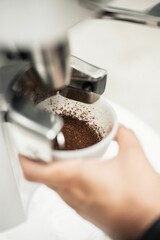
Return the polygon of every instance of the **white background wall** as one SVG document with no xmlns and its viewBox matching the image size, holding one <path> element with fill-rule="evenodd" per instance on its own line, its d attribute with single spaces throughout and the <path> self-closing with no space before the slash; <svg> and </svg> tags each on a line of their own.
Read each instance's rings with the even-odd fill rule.
<svg viewBox="0 0 160 240">
<path fill-rule="evenodd" d="M 108 81 L 105 96 L 135 113 L 144 120 L 160 134 L 160 28 L 158 29 L 149 27 L 126 23 L 117 22 L 109 20 L 89 20 L 82 23 L 72 29 L 69 34 L 72 54 L 79 57 L 108 71 Z"/>
</svg>

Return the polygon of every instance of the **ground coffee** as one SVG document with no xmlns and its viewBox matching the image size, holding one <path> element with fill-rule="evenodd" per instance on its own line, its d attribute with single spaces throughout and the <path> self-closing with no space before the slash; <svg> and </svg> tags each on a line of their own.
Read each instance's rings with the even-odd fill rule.
<svg viewBox="0 0 160 240">
<path fill-rule="evenodd" d="M 72 116 L 68 116 L 62 115 L 62 116 L 64 120 L 64 125 L 62 131 L 64 135 L 65 139 L 65 147 L 63 150 L 74 150 L 85 148 L 97 143 L 102 139 L 102 137 L 94 128 L 94 126 L 90 126 L 88 122 L 83 120 L 80 120 Z M 55 142 L 54 147 L 55 149 L 60 150 L 58 144 L 56 143 Z"/>
</svg>

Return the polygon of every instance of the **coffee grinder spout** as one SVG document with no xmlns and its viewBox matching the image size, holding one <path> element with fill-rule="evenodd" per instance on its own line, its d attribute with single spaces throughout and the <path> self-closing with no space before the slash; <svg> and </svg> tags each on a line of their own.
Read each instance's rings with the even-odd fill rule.
<svg viewBox="0 0 160 240">
<path fill-rule="evenodd" d="M 69 85 L 60 91 L 60 94 L 68 98 L 78 101 L 90 104 L 93 103 L 98 100 L 100 96 L 104 91 L 106 86 L 107 76 L 106 70 L 102 69 L 101 69 L 82 60 L 76 57 L 72 56 L 71 59 L 71 80 Z"/>
</svg>

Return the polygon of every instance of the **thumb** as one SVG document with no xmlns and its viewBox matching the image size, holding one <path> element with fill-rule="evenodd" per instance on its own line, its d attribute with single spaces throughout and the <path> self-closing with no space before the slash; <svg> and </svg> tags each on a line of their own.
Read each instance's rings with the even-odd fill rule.
<svg viewBox="0 0 160 240">
<path fill-rule="evenodd" d="M 125 151 L 126 153 L 126 150 L 141 149 L 141 146 L 134 132 L 131 130 L 122 125 L 120 125 L 116 136 L 115 139 L 119 145 L 120 148 L 120 152 L 124 152 Z"/>
</svg>

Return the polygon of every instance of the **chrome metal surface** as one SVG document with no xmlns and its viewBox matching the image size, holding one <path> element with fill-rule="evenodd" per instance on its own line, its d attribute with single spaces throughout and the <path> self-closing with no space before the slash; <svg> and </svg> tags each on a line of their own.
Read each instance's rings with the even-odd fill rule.
<svg viewBox="0 0 160 240">
<path fill-rule="evenodd" d="M 106 85 L 107 75 L 106 71 L 88 63 L 80 59 L 73 56 L 71 58 L 71 80 L 69 85 L 65 88 L 60 91 L 60 94 L 68 98 L 87 103 L 92 103 L 98 100 L 99 96 L 104 92 Z"/>
<path fill-rule="evenodd" d="M 70 56 L 69 45 L 68 41 L 65 39 L 53 45 L 35 46 L 27 46 L 30 48 L 13 48 L 9 49 L 9 48 L 6 49 L 4 48 L 0 50 L 0 55 L 4 61 L 2 65 L 6 64 L 11 61 L 16 60 L 22 60 L 30 62 L 34 69 L 37 73 L 44 84 L 46 86 L 56 90 L 62 88 L 69 83 L 70 75 Z"/>
<path fill-rule="evenodd" d="M 99 99 L 100 95 L 95 93 L 91 91 L 86 91 L 84 90 L 71 87 L 68 87 L 64 88 L 64 89 L 60 91 L 60 95 L 61 95 L 67 98 L 72 99 L 76 101 L 83 102 L 89 104 L 91 104 L 95 102 Z"/>
<path fill-rule="evenodd" d="M 48 86 L 49 86 L 56 90 L 62 88 L 66 85 L 68 85 L 70 77 L 70 57 L 69 44 L 67 40 L 65 39 L 65 40 L 60 42 L 56 45 L 51 46 L 47 46 L 40 48 L 33 48 L 30 53 L 31 55 L 31 63 L 47 87 Z"/>
<path fill-rule="evenodd" d="M 136 23 L 141 24 L 143 24 L 151 26 L 160 27 L 160 3 L 156 3 L 158 2 L 156 0 L 154 5 L 153 1 L 154 2 L 153 0 L 151 4 L 149 9 L 148 7 L 144 10 L 138 11 L 131 9 L 127 9 L 125 6 L 125 5 L 126 4 L 121 4 L 121 7 L 116 7 L 115 1 L 112 0 L 108 1 L 103 0 L 99 1 L 93 0 L 86 0 L 86 6 L 90 6 L 89 5 L 92 7 L 94 6 L 98 8 L 99 8 L 98 18 L 104 18 L 123 21 Z M 119 6 L 118 4 L 118 0 L 117 2 L 117 6 Z M 122 1 L 119 1 L 120 4 Z M 112 5 L 113 2 L 113 7 Z M 124 5 L 124 9 L 123 6 Z"/>
<path fill-rule="evenodd" d="M 60 134 L 63 126 L 63 119 L 54 113 L 50 113 L 38 108 L 33 101 L 34 100 L 33 96 L 38 88 L 45 90 L 43 82 L 41 81 L 39 77 L 30 65 L 27 63 L 18 62 L 7 67 L 0 68 L 0 92 L 2 92 L 2 96 L 6 105 L 4 117 L 4 121 L 7 122 L 12 123 L 14 128 L 16 129 L 15 134 L 15 142 L 18 147 L 20 153 L 33 158 L 43 159 L 47 161 L 52 160 L 52 150 L 54 146 L 54 141 L 56 140 L 58 145 L 62 148 L 64 144 L 64 140 L 62 134 Z"/>
<path fill-rule="evenodd" d="M 148 11 L 146 12 L 142 12 L 130 10 L 117 8 L 111 7 L 107 7 L 103 9 L 100 13 L 99 17 L 102 18 L 110 18 L 110 19 L 123 21 L 130 22 L 134 23 L 147 25 L 156 27 L 160 27 L 160 4 L 157 4 L 157 5 Z"/>
<path fill-rule="evenodd" d="M 59 149 L 64 149 L 65 147 L 65 141 L 64 134 L 61 132 L 59 132 L 56 139 Z"/>
<path fill-rule="evenodd" d="M 63 123 L 62 119 L 53 113 L 51 114 L 40 109 L 39 109 L 24 98 L 22 97 L 15 97 L 10 104 L 8 111 L 6 115 L 6 120 L 22 127 L 23 128 L 27 129 L 29 131 L 34 135 L 35 134 L 39 134 L 37 135 L 42 136 L 50 141 L 53 141 L 61 130 Z"/>
</svg>

